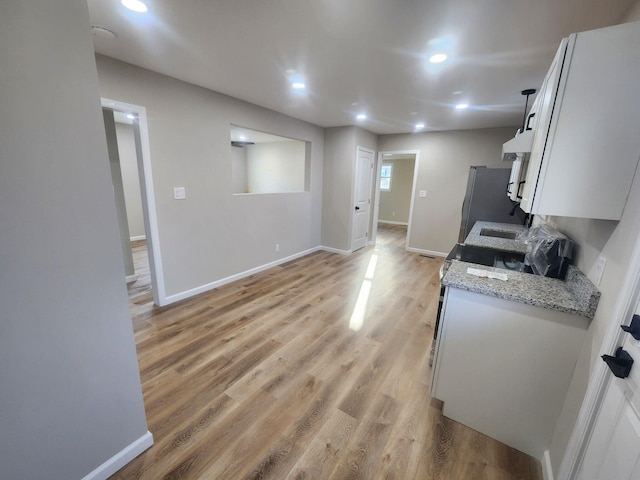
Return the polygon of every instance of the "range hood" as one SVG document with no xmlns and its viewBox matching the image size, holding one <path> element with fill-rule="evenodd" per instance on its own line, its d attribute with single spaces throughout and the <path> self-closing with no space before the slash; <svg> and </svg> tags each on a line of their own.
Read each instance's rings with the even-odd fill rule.
<svg viewBox="0 0 640 480">
<path fill-rule="evenodd" d="M 503 155 L 503 160 L 515 160 L 517 154 L 530 153 L 532 148 L 534 132 L 533 130 L 525 130 L 524 132 L 516 134 L 516 136 L 510 140 L 504 143 L 502 151 Z"/>
<path fill-rule="evenodd" d="M 533 131 L 529 124 L 535 113 L 530 113 L 527 120 L 527 109 L 529 96 L 535 93 L 536 89 L 528 89 L 521 91 L 521 95 L 526 96 L 525 110 L 524 112 L 522 128 L 517 131 L 515 137 L 503 144 L 503 161 L 513 161 L 523 156 L 523 154 L 531 152 L 533 141 Z"/>
</svg>

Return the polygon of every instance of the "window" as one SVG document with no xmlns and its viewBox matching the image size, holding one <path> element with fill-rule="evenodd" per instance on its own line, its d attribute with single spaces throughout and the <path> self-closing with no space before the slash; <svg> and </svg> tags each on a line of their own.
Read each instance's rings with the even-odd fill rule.
<svg viewBox="0 0 640 480">
<path fill-rule="evenodd" d="M 385 191 L 390 191 L 391 184 L 392 170 L 392 165 L 382 165 L 381 169 L 380 190 Z"/>
</svg>

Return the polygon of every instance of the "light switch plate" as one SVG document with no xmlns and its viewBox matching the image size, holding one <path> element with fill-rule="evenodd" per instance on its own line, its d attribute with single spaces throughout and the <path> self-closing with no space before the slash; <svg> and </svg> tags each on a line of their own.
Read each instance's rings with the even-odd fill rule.
<svg viewBox="0 0 640 480">
<path fill-rule="evenodd" d="M 419 193 L 419 197 L 424 198 L 426 198 L 427 194 L 427 191 L 425 190 L 420 190 Z"/>
<path fill-rule="evenodd" d="M 186 199 L 186 191 L 185 187 L 174 187 L 173 190 L 174 199 L 178 200 L 185 199 Z"/>
<path fill-rule="evenodd" d="M 594 283 L 598 286 L 600 285 L 605 267 L 606 265 L 606 258 L 602 257 L 599 257 L 596 263 L 594 270 Z"/>
</svg>

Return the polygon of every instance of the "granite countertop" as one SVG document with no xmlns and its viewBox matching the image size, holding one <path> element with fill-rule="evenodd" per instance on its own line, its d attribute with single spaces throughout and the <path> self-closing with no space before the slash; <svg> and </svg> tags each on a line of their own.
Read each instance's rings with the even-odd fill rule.
<svg viewBox="0 0 640 480">
<path fill-rule="evenodd" d="M 490 267 L 452 259 L 442 280 L 443 285 L 508 300 L 582 316 L 590 319 L 594 317 L 600 296 L 600 293 L 595 286 L 577 267 L 569 265 L 565 281 L 532 274 Z M 482 236 L 478 233 L 483 228 L 505 231 L 522 231 L 527 229 L 516 225 L 502 224 L 490 222 L 477 222 L 465 241 L 466 244 L 489 247 L 507 251 L 525 252 L 525 245 L 513 240 Z M 467 272 L 467 268 L 474 268 L 500 274 L 506 274 L 507 280 L 478 277 Z"/>
<path fill-rule="evenodd" d="M 527 227 L 521 225 L 491 222 L 480 221 L 475 223 L 473 227 L 467 236 L 464 243 L 469 245 L 492 248 L 500 250 L 524 253 L 526 252 L 526 244 L 509 239 L 490 236 L 479 235 L 482 229 L 489 229 L 504 232 L 512 232 L 517 234 L 528 231 Z"/>
</svg>

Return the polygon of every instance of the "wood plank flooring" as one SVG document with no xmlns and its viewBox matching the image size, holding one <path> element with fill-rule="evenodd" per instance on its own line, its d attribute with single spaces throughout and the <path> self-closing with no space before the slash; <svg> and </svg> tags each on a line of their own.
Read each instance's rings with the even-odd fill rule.
<svg viewBox="0 0 640 480">
<path fill-rule="evenodd" d="M 404 251 L 406 227 L 379 225 L 377 247 L 366 247 L 348 256 L 318 252 L 162 309 L 152 305 L 144 241 L 133 244 L 138 280 L 128 287 L 149 430 L 154 434 L 155 445 L 112 477 L 116 479 L 363 479 L 539 480 L 541 476 L 538 461 L 442 416 L 440 403 L 428 395 L 429 353 L 439 293 L 438 270 L 442 261 Z"/>
</svg>

